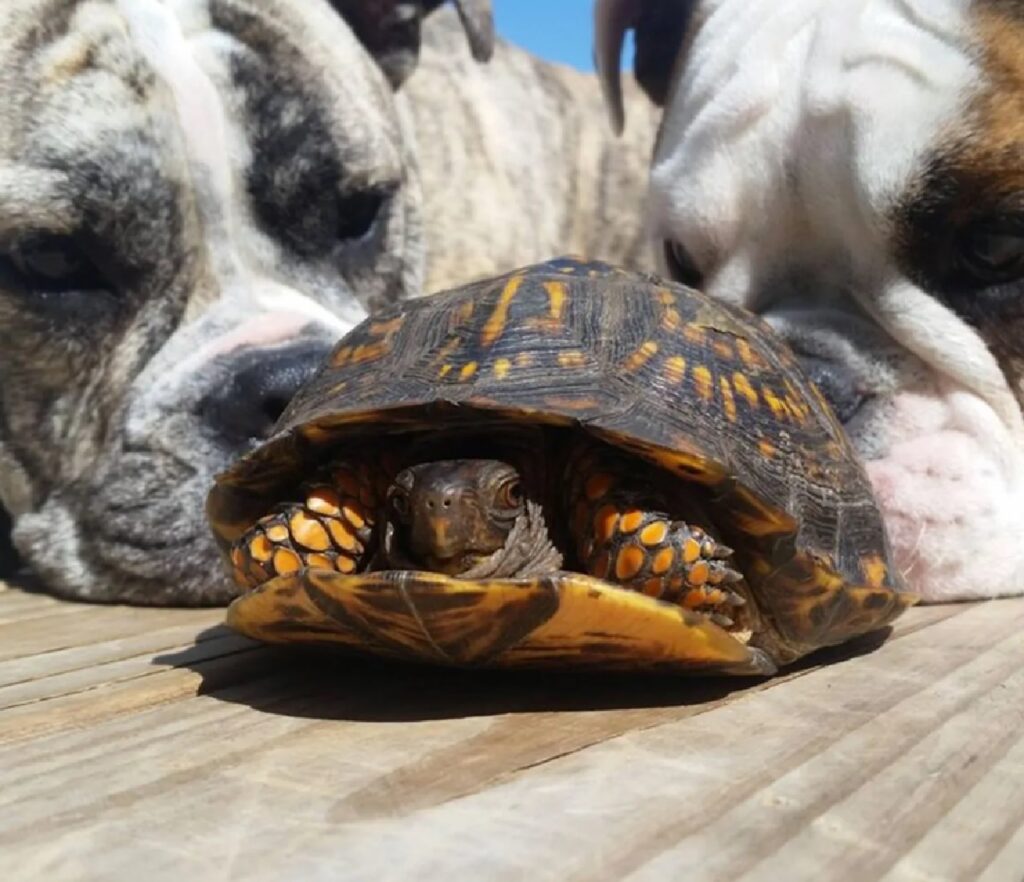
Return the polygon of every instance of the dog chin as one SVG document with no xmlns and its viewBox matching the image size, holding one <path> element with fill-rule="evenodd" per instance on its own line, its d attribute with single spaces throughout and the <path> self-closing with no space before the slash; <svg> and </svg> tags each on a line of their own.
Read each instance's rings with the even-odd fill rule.
<svg viewBox="0 0 1024 882">
<path fill-rule="evenodd" d="M 25 515 L 18 520 L 14 535 L 18 551 L 32 570 L 54 594 L 72 599 L 160 606 L 174 605 L 191 606 L 224 605 L 238 593 L 220 566 L 209 566 L 219 558 L 212 539 L 205 531 L 198 531 L 162 547 L 143 547 L 129 539 L 111 535 L 85 535 L 79 515 L 61 499 L 54 498 L 38 511 Z"/>
<path fill-rule="evenodd" d="M 879 402 L 874 417 L 855 429 L 851 425 L 851 437 L 859 450 L 868 445 L 875 447 L 880 436 L 887 440 L 881 455 L 867 454 L 866 468 L 883 512 L 897 565 L 904 574 L 909 588 L 930 601 L 960 600 L 1017 593 L 1024 578 L 1024 543 L 1020 542 L 1021 501 L 1024 497 L 1024 457 L 1019 441 L 986 401 L 952 382 L 937 378 L 927 386 L 899 392 Z"/>
</svg>

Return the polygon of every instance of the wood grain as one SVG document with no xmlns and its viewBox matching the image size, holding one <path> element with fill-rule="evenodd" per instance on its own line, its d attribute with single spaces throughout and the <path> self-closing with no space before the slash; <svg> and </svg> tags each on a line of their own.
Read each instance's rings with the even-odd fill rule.
<svg viewBox="0 0 1024 882">
<path fill-rule="evenodd" d="M 683 879 L 976 880 L 1021 882 L 1024 868 L 1024 599 L 915 609 L 898 622 L 889 638 L 830 652 L 775 680 L 700 680 L 465 672 L 377 663 L 360 657 L 291 652 L 258 646 L 218 626 L 222 611 L 143 610 L 70 604 L 0 588 L 0 879 L 370 880 L 427 878 L 507 880 Z"/>
</svg>

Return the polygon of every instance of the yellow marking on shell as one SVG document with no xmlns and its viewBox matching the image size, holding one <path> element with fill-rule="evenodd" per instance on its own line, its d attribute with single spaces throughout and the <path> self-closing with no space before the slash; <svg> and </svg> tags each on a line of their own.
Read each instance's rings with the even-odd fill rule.
<svg viewBox="0 0 1024 882">
<path fill-rule="evenodd" d="M 511 368 L 512 362 L 507 358 L 498 358 L 493 365 L 493 372 L 495 377 L 500 380 L 505 378 L 508 374 Z"/>
<path fill-rule="evenodd" d="M 281 543 L 285 541 L 289 538 L 289 533 L 287 527 L 282 524 L 274 524 L 266 529 L 266 535 L 269 540 L 276 543 Z"/>
<path fill-rule="evenodd" d="M 342 573 L 347 574 L 354 572 L 356 565 L 354 559 L 345 555 L 339 555 L 334 566 Z"/>
<path fill-rule="evenodd" d="M 614 483 L 612 476 L 606 473 L 596 473 L 587 479 L 584 486 L 584 491 L 588 500 L 593 501 L 599 499 L 605 495 Z"/>
<path fill-rule="evenodd" d="M 478 363 L 472 360 L 463 366 L 460 371 L 460 380 L 465 381 L 471 378 L 476 372 L 478 367 Z"/>
<path fill-rule="evenodd" d="M 680 313 L 674 308 L 671 307 L 666 309 L 662 317 L 662 327 L 668 331 L 677 331 L 682 325 L 682 319 Z"/>
<path fill-rule="evenodd" d="M 516 355 L 514 362 L 517 367 L 528 367 L 532 364 L 534 359 L 532 353 L 524 351 Z"/>
<path fill-rule="evenodd" d="M 369 333 L 376 336 L 384 336 L 392 334 L 400 328 L 404 321 L 404 315 L 399 315 L 389 320 L 371 322 L 369 329 Z"/>
<path fill-rule="evenodd" d="M 614 535 L 617 529 L 619 514 L 615 506 L 609 504 L 599 508 L 594 517 L 593 526 L 593 531 L 596 539 L 605 543 L 609 541 Z"/>
<path fill-rule="evenodd" d="M 290 519 L 289 524 L 293 540 L 305 548 L 315 551 L 324 551 L 330 547 L 330 540 L 326 531 L 320 522 L 299 511 Z"/>
<path fill-rule="evenodd" d="M 558 353 L 557 359 L 560 366 L 564 368 L 581 367 L 586 365 L 586 358 L 582 352 L 578 350 L 572 350 Z"/>
<path fill-rule="evenodd" d="M 642 550 L 634 546 L 627 546 L 620 551 L 615 561 L 615 575 L 618 580 L 623 581 L 633 578 L 643 567 L 645 556 Z"/>
<path fill-rule="evenodd" d="M 438 373 L 438 378 L 444 378 L 450 373 L 453 368 L 452 364 L 443 364 Z"/>
<path fill-rule="evenodd" d="M 494 310 L 484 325 L 481 335 L 481 341 L 483 345 L 488 346 L 492 345 L 502 333 L 506 324 L 509 305 L 516 294 L 523 280 L 522 275 L 515 275 L 507 282 L 500 295 Z"/>
<path fill-rule="evenodd" d="M 343 346 L 336 352 L 332 359 L 332 365 L 336 367 L 342 367 L 347 363 L 352 354 L 353 350 L 353 346 Z"/>
<path fill-rule="evenodd" d="M 789 410 L 785 402 L 776 395 L 770 387 L 763 386 L 761 392 L 764 399 L 772 411 L 773 417 L 777 420 L 785 420 L 789 414 Z"/>
<path fill-rule="evenodd" d="M 704 345 L 706 340 L 706 331 L 702 326 L 688 322 L 683 328 L 682 333 L 683 337 L 690 342 L 696 345 Z"/>
<path fill-rule="evenodd" d="M 684 564 L 690 564 L 696 561 L 701 555 L 701 547 L 699 542 L 693 538 L 688 538 L 684 541 L 682 551 Z"/>
<path fill-rule="evenodd" d="M 643 522 L 644 516 L 644 511 L 637 509 L 630 509 L 623 513 L 620 519 L 619 528 L 623 533 L 632 533 L 639 529 Z"/>
<path fill-rule="evenodd" d="M 359 504 L 355 499 L 346 499 L 342 505 L 341 512 L 348 524 L 356 530 L 362 529 L 367 524 L 368 516 L 358 508 Z"/>
<path fill-rule="evenodd" d="M 726 377 L 722 376 L 720 379 L 720 387 L 722 395 L 723 405 L 727 419 L 731 422 L 735 422 L 737 418 L 737 410 L 731 385 Z"/>
<path fill-rule="evenodd" d="M 546 405 L 556 410 L 584 410 L 593 409 L 597 407 L 599 403 L 596 399 L 587 397 L 578 399 L 555 396 L 551 396 L 544 399 Z"/>
<path fill-rule="evenodd" d="M 273 559 L 273 565 L 276 572 L 280 575 L 286 575 L 298 571 L 302 566 L 301 561 L 297 555 L 291 551 L 286 549 L 277 549 L 274 554 Z"/>
<path fill-rule="evenodd" d="M 332 539 L 336 545 L 346 551 L 353 551 L 357 549 L 358 543 L 354 534 L 347 525 L 338 520 L 332 520 L 328 521 L 328 526 Z"/>
<path fill-rule="evenodd" d="M 248 547 L 249 553 L 255 560 L 262 561 L 266 561 L 270 559 L 273 553 L 273 548 L 265 535 L 258 535 L 251 540 Z"/>
<path fill-rule="evenodd" d="M 639 537 L 642 544 L 649 547 L 658 545 L 664 541 L 668 534 L 668 527 L 666 523 L 662 521 L 655 521 L 648 525 L 640 532 Z"/>
<path fill-rule="evenodd" d="M 233 565 L 238 568 L 243 568 L 246 562 L 246 556 L 244 551 L 238 547 L 231 549 L 230 558 Z"/>
<path fill-rule="evenodd" d="M 654 574 L 659 575 L 663 574 L 669 570 L 674 560 L 675 552 L 672 547 L 666 547 L 657 552 L 653 559 L 651 569 Z"/>
<path fill-rule="evenodd" d="M 318 487 L 311 490 L 307 495 L 305 504 L 308 509 L 318 514 L 335 517 L 340 514 L 340 499 L 337 493 L 328 488 Z"/>
<path fill-rule="evenodd" d="M 704 365 L 699 365 L 693 368 L 692 373 L 694 383 L 697 394 L 706 401 L 712 401 L 714 396 L 712 377 L 711 371 Z"/>
<path fill-rule="evenodd" d="M 763 358 L 755 352 L 748 341 L 739 337 L 736 342 L 737 350 L 741 360 L 745 366 L 749 368 L 762 369 L 767 366 Z"/>
<path fill-rule="evenodd" d="M 624 366 L 626 370 L 634 371 L 639 369 L 657 353 L 658 349 L 658 343 L 652 340 L 647 340 L 639 346 L 637 350 L 626 359 Z"/>
<path fill-rule="evenodd" d="M 769 440 L 761 438 L 758 442 L 758 448 L 762 456 L 766 458 L 771 459 L 775 457 L 777 453 L 777 448 Z"/>
<path fill-rule="evenodd" d="M 567 294 L 566 284 L 556 281 L 543 282 L 543 286 L 547 292 L 549 297 L 549 312 L 551 319 L 557 322 L 561 322 L 564 305 Z"/>
<path fill-rule="evenodd" d="M 871 587 L 880 588 L 883 586 L 887 573 L 887 568 L 885 563 L 878 555 L 873 555 L 864 559 L 862 563 L 862 568 L 868 583 Z"/>
<path fill-rule="evenodd" d="M 663 371 L 666 381 L 676 384 L 681 383 L 685 376 L 686 366 L 686 359 L 680 356 L 670 356 L 665 362 Z"/>
<path fill-rule="evenodd" d="M 656 295 L 660 303 L 665 306 L 674 306 L 676 302 L 676 296 L 670 291 L 663 288 L 658 288 L 656 294 Z"/>
<path fill-rule="evenodd" d="M 456 313 L 457 317 L 460 322 L 466 322 L 473 317 L 475 306 L 473 299 L 465 299 L 459 306 Z"/>
<path fill-rule="evenodd" d="M 734 359 L 734 353 L 732 347 L 727 340 L 720 338 L 715 338 L 712 342 L 713 349 L 717 356 L 726 361 L 730 361 Z"/>
<path fill-rule="evenodd" d="M 352 353 L 351 360 L 351 364 L 358 364 L 378 360 L 390 351 L 390 343 L 386 341 L 376 341 L 378 342 L 358 345 Z"/>
<path fill-rule="evenodd" d="M 733 385 L 737 393 L 743 397 L 752 408 L 758 406 L 759 401 L 757 393 L 751 385 L 749 380 L 746 375 L 740 372 L 734 372 L 732 378 Z"/>
<path fill-rule="evenodd" d="M 462 341 L 460 337 L 456 336 L 447 340 L 443 346 L 437 352 L 431 363 L 438 364 L 445 362 L 451 354 L 457 350 L 462 345 Z"/>
</svg>

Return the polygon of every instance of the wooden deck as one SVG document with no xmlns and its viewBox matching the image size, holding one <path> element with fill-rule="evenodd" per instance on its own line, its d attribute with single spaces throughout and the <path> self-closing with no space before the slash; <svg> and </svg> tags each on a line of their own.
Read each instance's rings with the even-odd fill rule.
<svg viewBox="0 0 1024 882">
<path fill-rule="evenodd" d="M 257 646 L 219 627 L 220 611 L 147 610 L 75 605 L 0 586 L 0 879 L 7 880 L 452 880 L 842 880 L 1024 880 L 1024 600 L 914 609 L 882 645 L 875 641 L 822 658 L 772 682 L 464 673 L 293 653 Z"/>
</svg>

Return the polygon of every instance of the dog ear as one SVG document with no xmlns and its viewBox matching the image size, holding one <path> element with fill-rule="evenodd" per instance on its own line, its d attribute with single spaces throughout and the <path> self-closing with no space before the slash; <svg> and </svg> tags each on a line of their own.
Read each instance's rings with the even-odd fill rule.
<svg viewBox="0 0 1024 882">
<path fill-rule="evenodd" d="M 605 102 L 615 131 L 620 134 L 624 126 L 624 116 L 620 72 L 622 45 L 627 30 L 635 31 L 635 49 L 634 72 L 638 83 L 655 104 L 662 106 L 667 97 L 677 56 L 683 44 L 697 0 L 597 0 L 594 9 L 595 44 L 594 53 Z"/>
<path fill-rule="evenodd" d="M 393 87 L 397 89 L 412 72 L 418 62 L 423 17 L 443 4 L 446 0 L 328 0 L 347 22 L 353 32 L 379 64 Z M 495 34 L 490 0 L 454 0 L 473 57 L 478 61 L 488 61 L 493 53 Z"/>
</svg>

